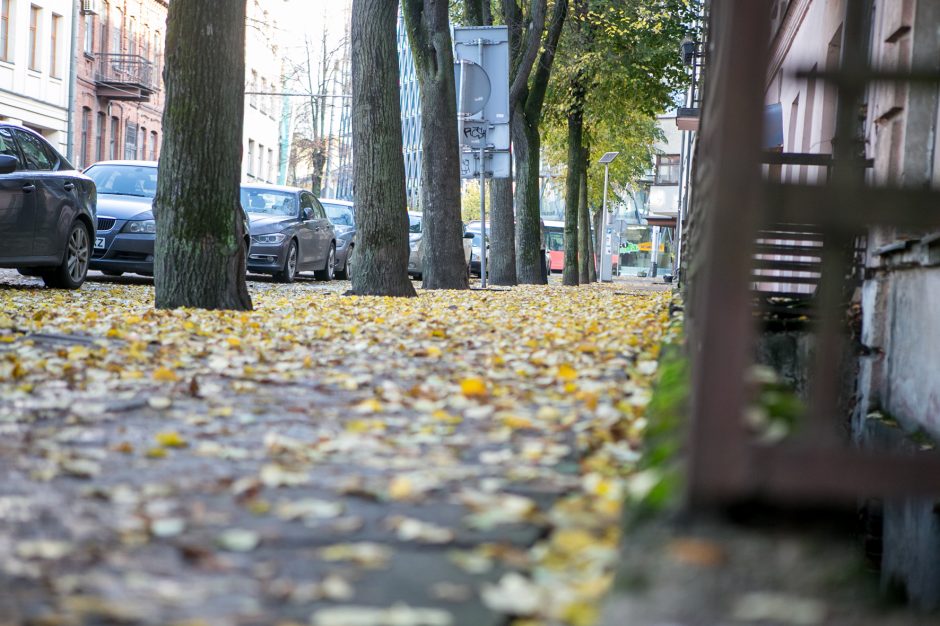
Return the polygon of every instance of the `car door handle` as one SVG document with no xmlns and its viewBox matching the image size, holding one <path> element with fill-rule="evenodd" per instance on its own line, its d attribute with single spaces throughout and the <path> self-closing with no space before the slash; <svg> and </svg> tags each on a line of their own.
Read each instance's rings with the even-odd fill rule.
<svg viewBox="0 0 940 626">
<path fill-rule="evenodd" d="M 36 188 L 34 184 L 27 184 L 22 187 L 22 191 L 25 193 L 32 193 Z"/>
<path fill-rule="evenodd" d="M 64 189 L 67 191 L 71 191 L 75 189 L 75 185 L 74 184 L 69 182 L 64 185 Z"/>
</svg>

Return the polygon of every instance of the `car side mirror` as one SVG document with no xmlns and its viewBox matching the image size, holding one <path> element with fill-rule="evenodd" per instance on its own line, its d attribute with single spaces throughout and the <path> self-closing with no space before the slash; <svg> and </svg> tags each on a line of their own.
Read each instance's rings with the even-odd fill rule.
<svg viewBox="0 0 940 626">
<path fill-rule="evenodd" d="M 303 217 L 306 221 L 307 220 L 313 219 L 313 210 L 309 207 L 304 207 L 303 210 Z"/>
<path fill-rule="evenodd" d="M 9 174 L 15 172 L 19 165 L 17 157 L 10 155 L 0 155 L 0 174 Z"/>
<path fill-rule="evenodd" d="M 474 237 L 474 234 L 469 232 L 465 232 L 463 236 L 464 239 L 471 239 L 471 241 Z"/>
</svg>

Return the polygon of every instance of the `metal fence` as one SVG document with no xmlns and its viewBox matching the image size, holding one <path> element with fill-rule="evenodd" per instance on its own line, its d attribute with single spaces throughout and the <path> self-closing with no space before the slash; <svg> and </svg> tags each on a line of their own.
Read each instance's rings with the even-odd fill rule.
<svg viewBox="0 0 940 626">
<path fill-rule="evenodd" d="M 710 10 L 705 89 L 692 201 L 693 231 L 689 234 L 688 325 L 693 377 L 689 480 L 689 502 L 699 505 L 725 504 L 756 498 L 780 503 L 807 504 L 855 503 L 856 497 L 940 493 L 940 461 L 935 454 L 900 455 L 862 450 L 851 445 L 845 429 L 847 417 L 839 406 L 839 391 L 852 355 L 847 346 L 847 314 L 850 297 L 858 280 L 858 237 L 867 227 L 879 225 L 924 229 L 940 227 L 940 193 L 927 189 L 877 187 L 866 181 L 867 166 L 858 119 L 869 83 L 940 82 L 937 73 L 875 71 L 868 63 L 870 3 L 848 0 L 843 25 L 843 55 L 838 71 L 813 73 L 815 79 L 829 82 L 838 88 L 834 147 L 825 181 L 818 185 L 774 181 L 766 175 L 762 139 L 770 30 L 770 0 L 712 0 Z M 771 282 L 805 285 L 795 291 L 804 298 L 801 313 L 808 313 L 816 351 L 810 369 L 807 407 L 792 435 L 775 444 L 763 443 L 749 428 L 744 418 L 755 392 L 749 380 L 761 310 L 755 305 L 763 285 Z M 801 154 L 773 158 L 799 160 Z M 779 271 L 794 272 L 785 282 Z"/>
</svg>

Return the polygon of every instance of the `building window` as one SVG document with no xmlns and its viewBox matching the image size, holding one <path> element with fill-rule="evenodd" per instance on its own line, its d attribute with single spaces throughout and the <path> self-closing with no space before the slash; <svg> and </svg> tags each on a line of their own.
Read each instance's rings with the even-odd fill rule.
<svg viewBox="0 0 940 626">
<path fill-rule="evenodd" d="M 106 0 L 102 2 L 99 24 L 100 28 L 100 36 L 99 40 L 102 53 L 108 52 L 107 47 L 109 39 L 109 13 L 110 11 L 109 4 Z"/>
<path fill-rule="evenodd" d="M 258 88 L 258 74 L 256 70 L 252 70 L 251 75 L 251 80 L 250 89 L 251 93 L 250 100 L 250 106 L 256 108 L 258 107 L 258 98 L 257 94 Z"/>
<path fill-rule="evenodd" d="M 128 160 L 136 159 L 137 155 L 138 132 L 138 128 L 136 124 L 128 121 L 125 129 L 124 154 L 124 158 Z"/>
<path fill-rule="evenodd" d="M 158 136 L 156 131 L 151 131 L 150 152 L 150 160 L 154 161 L 158 160 L 158 151 L 157 147 L 158 143 Z"/>
<path fill-rule="evenodd" d="M 655 182 L 656 185 L 676 185 L 679 183 L 680 163 L 680 155 L 658 155 L 657 158 Z"/>
<path fill-rule="evenodd" d="M 267 105 L 267 98 L 268 86 L 266 78 L 261 78 L 261 89 L 262 93 L 260 99 L 260 109 L 263 113 L 267 113 L 268 110 Z"/>
<path fill-rule="evenodd" d="M 112 115 L 110 126 L 110 134 L 109 157 L 110 160 L 114 160 L 118 158 L 117 148 L 119 144 L 119 131 L 120 125 L 118 117 Z"/>
<path fill-rule="evenodd" d="M 127 43 L 129 55 L 136 56 L 138 52 L 138 46 L 136 30 L 136 17 L 131 16 L 128 21 L 128 39 Z"/>
<path fill-rule="evenodd" d="M 59 59 L 59 43 L 61 40 L 61 31 L 62 16 L 53 13 L 51 21 L 50 46 L 50 75 L 55 78 L 61 78 L 61 71 Z"/>
<path fill-rule="evenodd" d="M 138 158 L 141 160 L 146 160 L 147 156 L 147 144 L 148 136 L 146 128 L 141 127 L 140 132 L 140 155 Z"/>
<path fill-rule="evenodd" d="M 112 54 L 119 54 L 122 52 L 123 28 L 123 12 L 118 8 L 115 13 L 111 27 L 111 41 L 109 51 Z"/>
<path fill-rule="evenodd" d="M 269 182 L 274 180 L 274 153 L 273 149 L 268 149 L 268 173 L 267 173 Z"/>
<path fill-rule="evenodd" d="M 87 107 L 83 107 L 82 111 L 81 128 L 81 144 L 80 151 L 78 155 L 78 164 L 81 169 L 88 165 L 89 145 L 91 133 L 91 109 Z"/>
<path fill-rule="evenodd" d="M 10 24 L 11 0 L 0 0 L 0 60 L 5 61 L 10 61 L 10 42 L 9 38 L 10 32 Z"/>
<path fill-rule="evenodd" d="M 84 54 L 91 56 L 94 52 L 95 24 L 95 14 L 89 13 L 84 16 Z"/>
<path fill-rule="evenodd" d="M 259 145 L 258 150 L 258 161 L 257 165 L 256 172 L 257 177 L 263 179 L 265 170 L 264 165 L 264 159 L 265 149 L 263 145 Z"/>
<path fill-rule="evenodd" d="M 39 60 L 39 27 L 41 12 L 40 7 L 31 4 L 30 11 L 28 54 L 28 69 L 36 71 L 40 71 Z"/>
<path fill-rule="evenodd" d="M 104 159 L 105 149 L 105 135 L 106 117 L 105 113 L 98 113 L 97 117 L 96 138 L 96 146 L 95 161 L 100 161 Z"/>
<path fill-rule="evenodd" d="M 254 176 L 255 143 L 254 140 L 249 140 L 248 149 L 248 153 L 247 172 L 249 176 Z"/>
<path fill-rule="evenodd" d="M 158 30 L 154 32 L 153 39 L 153 54 L 154 72 L 157 77 L 161 77 L 161 68 L 160 70 L 161 61 L 162 39 L 161 32 Z M 157 82 L 159 83 L 159 78 Z"/>
</svg>

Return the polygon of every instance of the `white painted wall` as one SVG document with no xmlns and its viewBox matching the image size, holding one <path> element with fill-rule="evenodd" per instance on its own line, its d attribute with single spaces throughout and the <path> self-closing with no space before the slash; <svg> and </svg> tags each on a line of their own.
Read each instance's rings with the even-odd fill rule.
<svg viewBox="0 0 940 626">
<path fill-rule="evenodd" d="M 0 61 L 0 121 L 25 125 L 41 133 L 65 155 L 67 144 L 68 99 L 70 76 L 70 61 L 72 38 L 72 2 L 68 0 L 11 0 L 9 37 L 11 42 L 8 61 Z M 30 8 L 32 4 L 40 8 L 37 39 L 38 67 L 34 70 L 28 67 L 30 36 Z M 51 76 L 52 58 L 52 33 L 53 15 L 60 15 L 56 53 L 57 77 Z"/>
<path fill-rule="evenodd" d="M 281 46 L 282 33 L 277 23 L 284 0 L 249 0 L 246 39 L 246 91 L 280 92 L 282 67 Z M 276 182 L 279 164 L 280 144 L 281 98 L 269 96 L 246 96 L 243 138 L 242 180 L 246 182 Z"/>
</svg>

